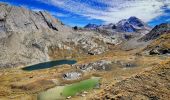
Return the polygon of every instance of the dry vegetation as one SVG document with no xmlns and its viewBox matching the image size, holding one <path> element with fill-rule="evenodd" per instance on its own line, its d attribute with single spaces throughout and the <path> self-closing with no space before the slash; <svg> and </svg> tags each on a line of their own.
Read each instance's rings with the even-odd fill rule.
<svg viewBox="0 0 170 100">
<path fill-rule="evenodd" d="M 70 83 L 77 82 L 75 81 L 63 81 L 61 77 L 64 72 L 66 72 L 76 70 L 68 65 L 64 65 L 63 67 L 57 68 L 58 67 L 53 68 L 35 71 L 28 72 L 21 70 L 22 67 L 8 69 L 4 69 L 0 71 L 0 97 L 3 100 L 9 99 L 14 100 L 19 100 L 23 98 L 25 99 L 23 100 L 36 100 L 36 96 L 39 92 L 44 91 L 48 89 L 57 85 L 62 85 Z M 102 77 L 101 84 L 101 89 L 97 90 L 95 90 L 97 93 L 107 86 L 111 83 L 115 84 L 116 83 L 121 81 L 125 79 L 140 73 L 143 71 L 151 69 L 155 65 L 161 62 L 165 59 L 167 59 L 166 56 L 163 60 L 162 57 L 144 56 L 136 56 L 135 53 L 122 51 L 109 51 L 104 54 L 91 56 L 90 55 L 86 55 L 82 57 L 75 57 L 79 64 L 81 64 L 93 62 L 100 60 L 110 60 L 113 62 L 112 67 L 112 70 L 108 71 L 95 71 L 88 74 L 84 74 L 82 79 L 78 80 L 77 81 L 79 81 L 87 78 L 93 76 L 100 76 Z M 124 62 L 122 63 L 127 63 L 131 62 L 137 64 L 137 66 L 133 68 L 126 68 L 123 66 L 118 65 L 114 62 L 118 62 L 116 61 Z M 96 94 L 92 91 L 85 97 L 92 97 Z M 76 96 L 72 99 L 78 99 L 83 97 L 77 96 Z"/>
<path fill-rule="evenodd" d="M 93 97 L 87 99 L 100 100 L 106 99 L 121 100 L 143 100 L 169 100 L 170 96 L 170 90 L 169 86 L 170 78 L 170 60 L 166 61 L 165 61 L 153 67 L 149 70 L 147 70 L 141 73 L 130 78 L 128 78 L 122 81 L 115 84 L 116 83 L 112 83 L 107 86 L 98 93 Z"/>
<path fill-rule="evenodd" d="M 165 34 L 163 35 L 159 38 L 155 40 L 149 45 L 143 50 L 149 50 L 154 48 L 158 46 L 163 49 L 170 49 L 170 34 Z"/>
</svg>

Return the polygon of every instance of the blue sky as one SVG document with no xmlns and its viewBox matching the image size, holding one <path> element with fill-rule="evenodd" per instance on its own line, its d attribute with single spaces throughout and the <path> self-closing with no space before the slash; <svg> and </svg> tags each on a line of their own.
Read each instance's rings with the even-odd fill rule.
<svg viewBox="0 0 170 100">
<path fill-rule="evenodd" d="M 147 22 L 149 25 L 154 26 L 158 24 L 166 22 L 170 22 L 170 0 L 0 0 L 2 2 L 6 2 L 12 4 L 10 5 L 22 6 L 35 11 L 46 10 L 48 11 L 57 18 L 61 20 L 64 23 L 71 26 L 75 26 L 75 25 L 79 26 L 83 26 L 89 23 L 100 24 L 116 23 L 120 20 L 129 18 L 131 16 L 135 16 L 141 19 L 145 22 Z"/>
</svg>

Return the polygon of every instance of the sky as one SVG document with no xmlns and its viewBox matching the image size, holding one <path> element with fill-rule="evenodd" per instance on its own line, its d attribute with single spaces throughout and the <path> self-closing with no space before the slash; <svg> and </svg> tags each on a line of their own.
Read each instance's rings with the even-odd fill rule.
<svg viewBox="0 0 170 100">
<path fill-rule="evenodd" d="M 40 11 L 44 10 L 48 11 L 54 16 L 59 19 L 64 23 L 71 26 L 84 26 L 89 23 L 97 24 L 101 24 L 116 23 L 122 19 L 126 19 L 132 16 L 135 16 L 139 18 L 150 25 L 150 26 L 154 26 L 159 24 L 161 23 L 170 22 L 170 0 L 0 0 L 0 2 L 4 2 L 8 3 L 12 5 L 25 7 L 32 10 L 36 11 Z"/>
</svg>

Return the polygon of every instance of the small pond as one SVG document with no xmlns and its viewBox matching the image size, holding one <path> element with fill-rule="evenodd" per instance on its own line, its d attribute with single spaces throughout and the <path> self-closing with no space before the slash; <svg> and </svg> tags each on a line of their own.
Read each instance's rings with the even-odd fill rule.
<svg viewBox="0 0 170 100">
<path fill-rule="evenodd" d="M 99 87 L 99 83 L 100 79 L 99 77 L 92 77 L 92 78 L 85 80 L 75 83 L 69 85 L 61 86 L 57 86 L 53 88 L 39 94 L 37 99 L 40 100 L 60 100 L 67 99 L 65 98 L 71 96 L 75 96 L 75 95 L 84 91 L 93 90 L 91 89 L 97 88 Z"/>
<path fill-rule="evenodd" d="M 71 65 L 77 63 L 77 61 L 75 60 L 58 60 L 54 61 L 51 61 L 37 64 L 29 66 L 22 68 L 23 70 L 27 71 L 31 71 L 36 70 L 49 68 L 57 66 L 66 64 Z"/>
</svg>

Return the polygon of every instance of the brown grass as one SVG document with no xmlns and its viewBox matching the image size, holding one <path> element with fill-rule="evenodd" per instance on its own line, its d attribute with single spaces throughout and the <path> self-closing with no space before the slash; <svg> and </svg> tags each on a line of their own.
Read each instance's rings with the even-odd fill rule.
<svg viewBox="0 0 170 100">
<path fill-rule="evenodd" d="M 9 99 L 9 97 L 14 97 L 14 99 L 20 98 L 26 96 L 24 97 L 32 98 L 36 98 L 36 96 L 37 92 L 44 91 L 49 88 L 53 87 L 54 85 L 55 84 L 51 83 L 51 79 L 55 79 L 58 83 L 55 85 L 68 84 L 76 82 L 76 81 L 65 81 L 61 79 L 61 75 L 65 72 L 71 71 L 75 71 L 78 70 L 73 68 L 68 65 L 64 65 L 63 67 L 57 68 L 53 68 L 29 72 L 22 71 L 20 68 L 16 68 L 6 69 L 0 71 L 0 100 L 1 98 L 5 99 Z M 96 71 L 89 73 L 85 73 L 81 79 L 77 81 L 81 81 L 81 80 L 89 78 L 92 76 L 97 76 L 102 77 L 101 84 L 101 89 L 93 91 L 101 91 L 107 84 L 114 83 L 114 84 L 122 80 L 135 75 L 145 70 L 148 70 L 148 68 L 153 67 L 153 64 L 157 64 L 163 61 L 158 57 L 147 56 L 143 56 L 137 57 L 139 56 L 134 55 L 134 52 L 129 52 L 114 50 L 115 51 L 110 51 L 100 55 L 96 55 L 92 56 L 88 55 L 74 57 L 72 58 L 78 60 L 78 64 L 81 64 L 93 62 L 100 60 L 109 60 L 114 62 L 115 61 L 121 61 L 126 62 L 133 61 L 137 63 L 138 67 L 132 69 L 128 69 L 120 68 L 119 66 L 115 65 L 112 66 L 112 70 L 108 71 Z M 88 95 L 89 97 L 94 96 L 94 94 L 92 90 Z M 20 86 L 16 88 L 11 88 L 11 85 Z M 26 89 L 23 89 L 19 87 L 24 85 Z M 81 100 L 77 97 L 73 99 Z M 27 100 L 31 100 L 31 99 L 24 99 Z M 44 85 L 40 84 L 44 83 Z M 36 100 L 37 99 L 33 99 L 32 100 Z M 27 94 L 25 95 L 22 94 Z"/>
</svg>

